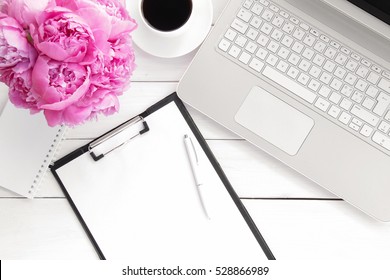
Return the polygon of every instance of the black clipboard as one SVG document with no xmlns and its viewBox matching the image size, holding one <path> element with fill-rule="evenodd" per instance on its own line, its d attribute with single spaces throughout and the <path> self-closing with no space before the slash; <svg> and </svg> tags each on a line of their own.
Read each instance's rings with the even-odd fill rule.
<svg viewBox="0 0 390 280">
<path fill-rule="evenodd" d="M 96 153 L 93 148 L 113 136 L 127 127 L 137 123 L 142 124 L 137 131 L 129 141 L 133 138 L 148 132 L 149 128 L 147 122 L 143 119 L 172 102 L 174 102 L 193 133 L 210 162 L 223 183 L 225 187 L 257 241 L 259 245 L 269 260 L 275 260 L 274 256 L 260 232 L 248 212 L 231 185 L 223 171 L 197 127 L 189 113 L 175 92 L 150 107 L 138 116 L 134 117 L 104 134 L 87 144 L 70 153 L 57 161 L 50 167 L 53 174 L 60 186 L 87 235 L 94 247 L 100 259 L 105 260 L 105 256 L 83 218 L 71 197 L 57 172 L 57 170 L 67 164 L 86 153 L 90 153 L 91 157 L 96 161 L 100 160 L 106 155 L 114 150 L 118 147 L 127 143 L 127 141 L 122 143 L 105 153 Z"/>
</svg>

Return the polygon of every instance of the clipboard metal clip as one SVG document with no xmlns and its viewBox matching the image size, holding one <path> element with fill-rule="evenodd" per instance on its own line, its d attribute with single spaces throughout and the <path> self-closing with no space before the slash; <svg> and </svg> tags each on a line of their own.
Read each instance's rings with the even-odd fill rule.
<svg viewBox="0 0 390 280">
<path fill-rule="evenodd" d="M 88 147 L 88 150 L 92 158 L 96 161 L 98 161 L 108 154 L 125 145 L 135 138 L 149 131 L 150 130 L 148 125 L 142 116 L 138 116 L 126 122 L 99 138 L 90 143 Z"/>
</svg>

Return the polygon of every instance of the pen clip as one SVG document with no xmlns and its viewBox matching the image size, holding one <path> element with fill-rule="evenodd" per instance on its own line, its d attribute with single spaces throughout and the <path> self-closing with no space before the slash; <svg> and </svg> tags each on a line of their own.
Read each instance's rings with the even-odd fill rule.
<svg viewBox="0 0 390 280">
<path fill-rule="evenodd" d="M 140 116 L 138 116 L 126 122 L 99 138 L 90 143 L 88 147 L 88 150 L 91 156 L 95 161 L 99 161 L 105 156 L 121 147 L 125 145 L 135 138 L 149 131 L 149 127 L 146 121 Z M 115 144 L 112 147 L 110 142 L 114 142 Z M 99 151 L 99 146 L 101 150 L 107 150 L 105 151 Z M 135 130 L 130 128 L 139 128 L 134 131 Z M 143 126 L 139 129 L 140 124 Z M 118 137 L 117 141 L 114 139 Z"/>
</svg>

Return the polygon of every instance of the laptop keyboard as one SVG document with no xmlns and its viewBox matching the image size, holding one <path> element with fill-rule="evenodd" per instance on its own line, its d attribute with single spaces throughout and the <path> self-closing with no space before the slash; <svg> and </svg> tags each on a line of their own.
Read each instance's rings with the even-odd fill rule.
<svg viewBox="0 0 390 280">
<path fill-rule="evenodd" d="M 288 90 L 299 100 L 321 114 L 325 114 L 328 118 L 369 143 L 386 152 L 390 151 L 390 72 L 381 67 L 327 35 L 269 1 L 263 0 L 245 0 L 231 24 L 218 43 L 217 49 L 227 57 L 253 73 L 264 76 Z"/>
</svg>

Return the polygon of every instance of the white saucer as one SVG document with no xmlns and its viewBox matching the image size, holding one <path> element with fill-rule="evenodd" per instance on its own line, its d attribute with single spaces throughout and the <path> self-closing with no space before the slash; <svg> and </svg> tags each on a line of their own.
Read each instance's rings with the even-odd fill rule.
<svg viewBox="0 0 390 280">
<path fill-rule="evenodd" d="M 211 28 L 213 16 L 213 8 L 211 0 L 197 0 L 197 8 L 193 9 L 191 17 L 193 17 L 191 24 L 184 33 L 175 37 L 165 37 L 154 32 L 147 27 L 141 17 L 139 10 L 139 1 L 135 0 L 128 0 L 126 4 L 131 17 L 135 19 L 138 24 L 138 28 L 132 33 L 133 42 L 144 51 L 157 57 L 168 58 L 179 57 L 189 53 L 198 47 L 203 41 Z"/>
</svg>

